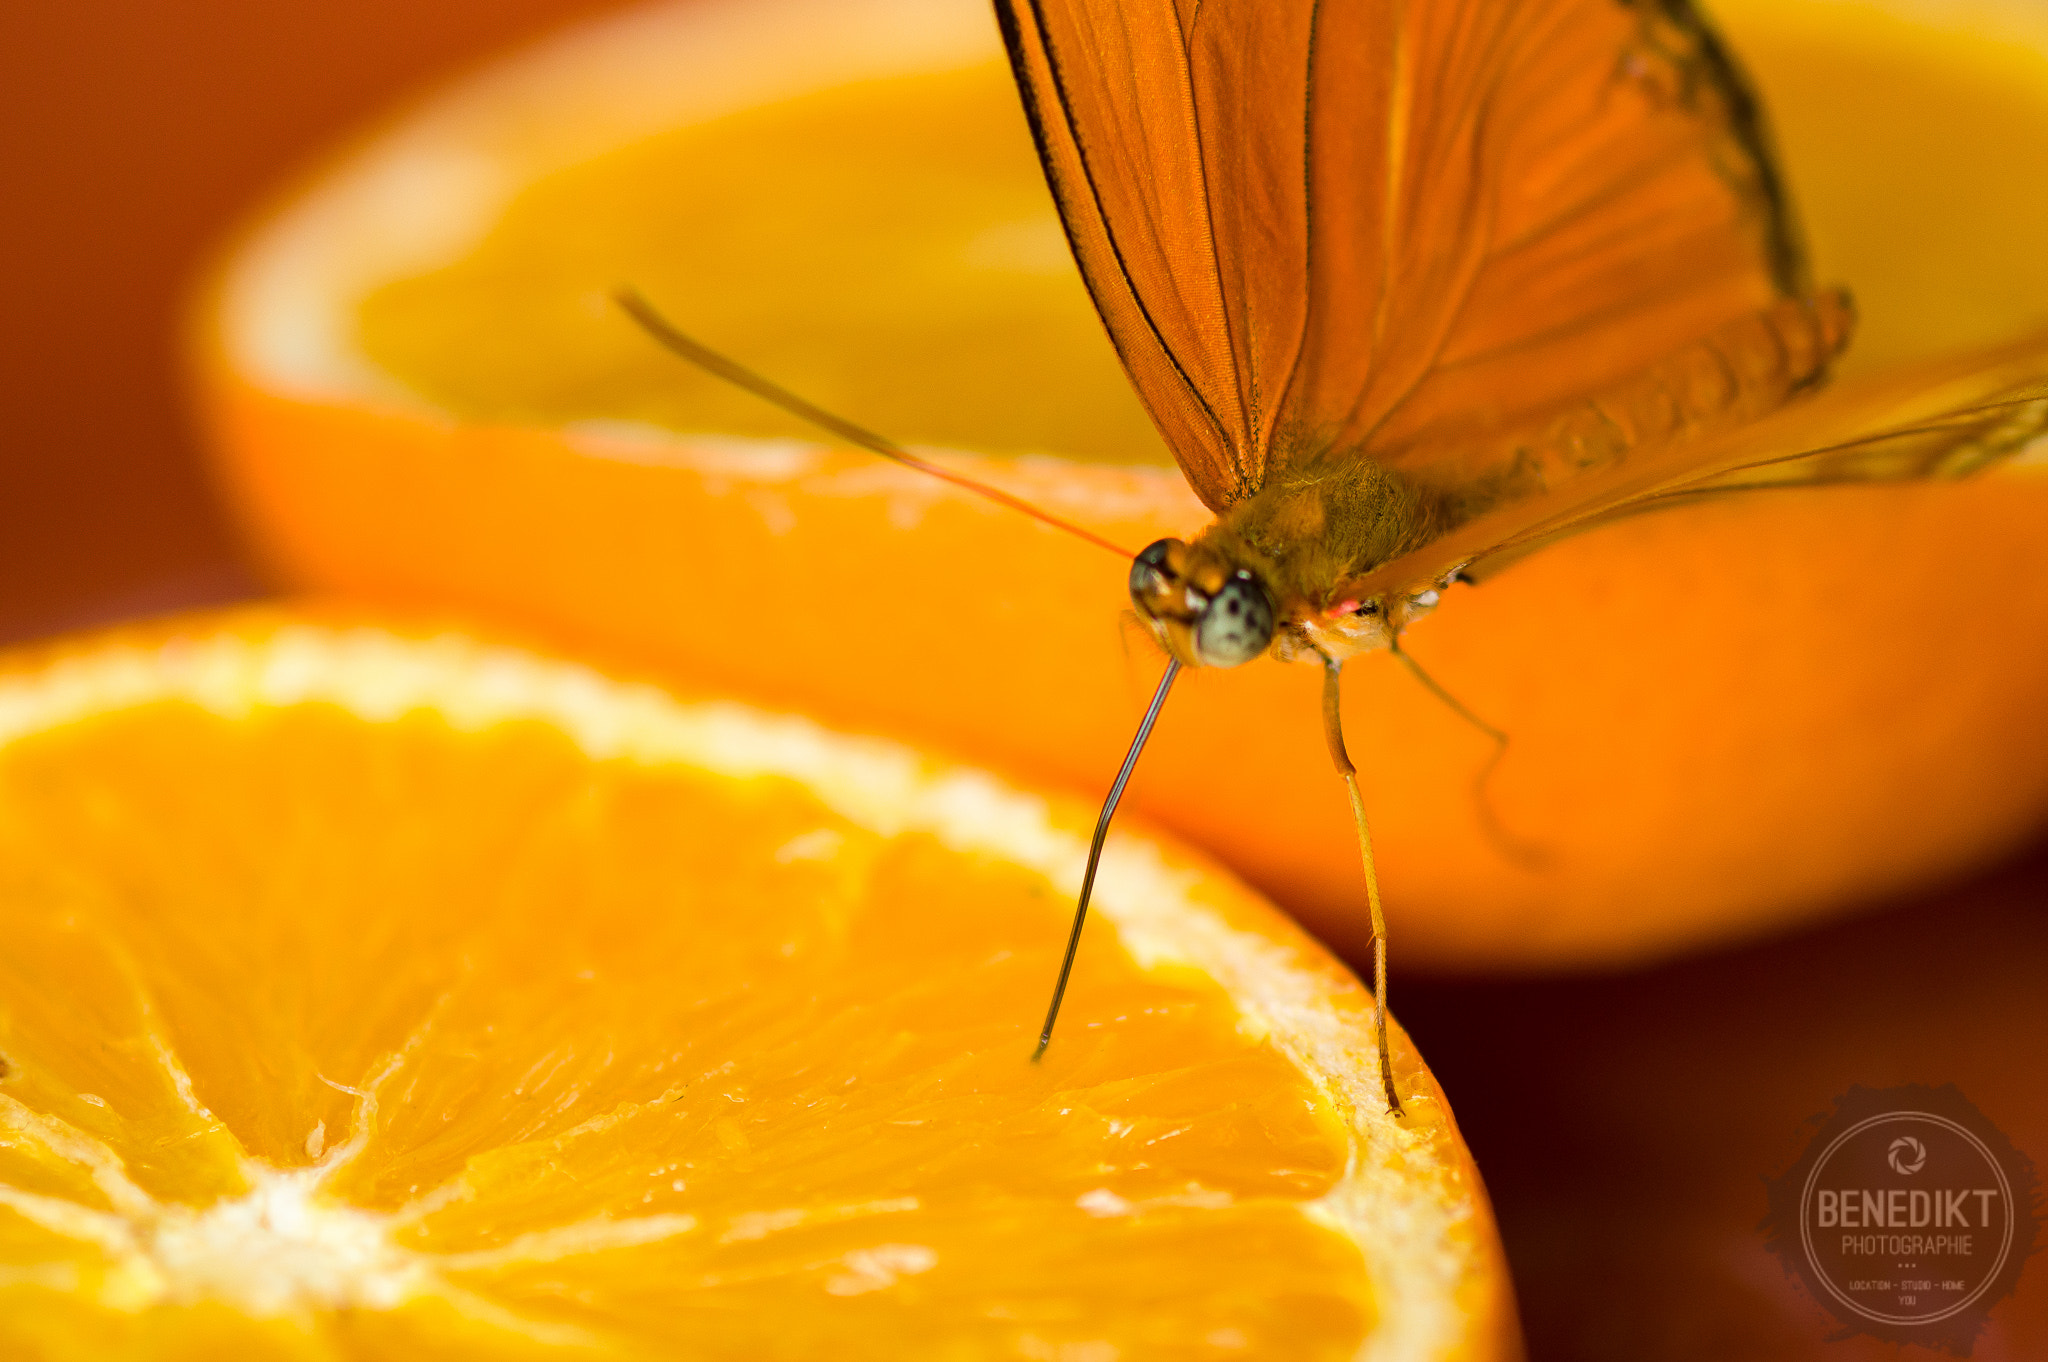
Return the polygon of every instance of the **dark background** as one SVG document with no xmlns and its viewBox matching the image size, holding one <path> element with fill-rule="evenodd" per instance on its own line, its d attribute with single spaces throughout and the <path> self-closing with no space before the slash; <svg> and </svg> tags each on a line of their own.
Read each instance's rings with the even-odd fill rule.
<svg viewBox="0 0 2048 1362">
<path fill-rule="evenodd" d="M 1932 1356 L 1866 1340 L 1828 1341 L 1833 1325 L 1763 1247 L 1764 1182 L 1797 1158 L 1808 1121 L 1851 1084 L 1955 1083 L 2026 1152 L 2048 1156 L 2048 849 L 1978 880 L 1787 939 L 1619 976 L 1517 980 L 1396 977 L 1396 1008 L 1447 1087 L 1496 1198 L 1535 1359 L 1644 1362 L 1811 1358 L 1840 1362 Z M 310 155 L 409 94 L 490 52 L 616 4 L 611 0 L 218 0 L 173 5 L 134 0 L 12 0 L 0 8 L 0 479 L 0 641 L 181 605 L 232 599 L 260 590 L 209 490 L 182 400 L 177 352 L 182 301 L 221 235 Z M 1985 1362 L 2048 1358 L 2048 1265 L 2033 1263 L 1974 1351 Z"/>
<path fill-rule="evenodd" d="M 492 51 L 618 4 L 610 0 L 9 0 L 0 5 L 0 342 L 0 637 L 17 638 L 106 617 L 253 591 L 225 520 L 208 491 L 181 397 L 176 352 L 184 297 L 222 236 L 310 155 L 425 85 Z"/>
</svg>

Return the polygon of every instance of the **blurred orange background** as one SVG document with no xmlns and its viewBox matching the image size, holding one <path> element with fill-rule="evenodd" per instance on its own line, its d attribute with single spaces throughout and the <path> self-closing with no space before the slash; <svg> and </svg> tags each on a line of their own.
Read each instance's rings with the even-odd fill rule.
<svg viewBox="0 0 2048 1362">
<path fill-rule="evenodd" d="M 1633 974 L 1529 981 L 1396 977 L 1395 1005 L 1448 1088 L 1495 1194 L 1537 1359 L 1874 1359 L 1900 1356 L 1895 1347 L 1827 1340 L 1833 1325 L 1762 1249 L 1763 1184 L 1797 1156 L 1802 1125 L 1851 1084 L 1955 1083 L 2025 1150 L 2048 1161 L 2048 855 L 2040 851 L 1982 879 L 1803 935 Z M 0 640 L 259 591 L 207 486 L 183 404 L 177 350 L 184 296 L 219 239 L 312 154 L 474 59 L 615 5 L 610 0 L 222 1 L 183 5 L 25 1 L 0 8 L 0 261 L 7 309 L 0 339 Z M 1981 1362 L 2048 1356 L 2048 1265 L 2034 1263 L 1975 1351 Z"/>
</svg>

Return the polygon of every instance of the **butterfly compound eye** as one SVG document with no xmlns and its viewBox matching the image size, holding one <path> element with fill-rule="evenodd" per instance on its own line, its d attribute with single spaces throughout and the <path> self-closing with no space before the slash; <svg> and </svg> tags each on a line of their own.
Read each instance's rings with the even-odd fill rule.
<svg viewBox="0 0 2048 1362">
<path fill-rule="evenodd" d="M 1268 595 L 1252 574 L 1239 569 L 1210 599 L 1194 628 L 1194 647 L 1201 662 L 1207 666 L 1228 667 L 1238 666 L 1262 654 L 1270 642 L 1274 631 L 1274 612 Z"/>
<path fill-rule="evenodd" d="M 1133 602 L 1142 614 L 1149 614 L 1148 598 L 1163 588 L 1173 575 L 1168 568 L 1170 552 L 1181 545 L 1179 540 L 1161 539 L 1146 547 L 1133 559 L 1129 579 L 1129 589 Z"/>
</svg>

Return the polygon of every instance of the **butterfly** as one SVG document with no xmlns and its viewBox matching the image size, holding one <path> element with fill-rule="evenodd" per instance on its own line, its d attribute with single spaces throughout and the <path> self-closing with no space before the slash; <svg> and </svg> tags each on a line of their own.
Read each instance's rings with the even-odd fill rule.
<svg viewBox="0 0 2048 1362">
<path fill-rule="evenodd" d="M 2012 455 L 2048 427 L 2048 341 L 2037 338 L 1830 387 L 1827 373 L 1854 331 L 1848 294 L 1813 285 L 1758 101 L 1733 58 L 1689 0 L 994 0 L 997 17 L 1044 170 L 1076 261 L 1132 383 L 1214 523 L 1190 541 L 1160 540 L 1131 557 L 1130 598 L 1169 662 L 1101 811 L 1038 1054 L 1046 1050 L 1065 994 L 1109 822 L 1176 677 L 1185 666 L 1234 667 L 1267 657 L 1321 667 L 1327 743 L 1351 801 L 1372 921 L 1381 1078 L 1390 1111 L 1401 1111 L 1386 1038 L 1387 939 L 1363 802 L 1338 719 L 1339 677 L 1348 658 L 1388 649 L 1457 582 L 1477 583 L 1560 537 L 1659 506 L 1774 487 L 1962 475 Z M 853 442 L 956 482 L 962 479 L 813 406 L 688 339 L 630 293 L 622 303 L 670 348 Z M 1093 534 L 977 484 L 974 489 L 1101 544 Z"/>
</svg>

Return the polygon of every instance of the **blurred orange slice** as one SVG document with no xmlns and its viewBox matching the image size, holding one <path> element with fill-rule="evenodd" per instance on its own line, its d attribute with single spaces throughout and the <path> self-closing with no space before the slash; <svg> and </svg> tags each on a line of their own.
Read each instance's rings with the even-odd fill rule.
<svg viewBox="0 0 2048 1362">
<path fill-rule="evenodd" d="M 784 703 L 944 745 L 1095 797 L 1109 782 L 1161 663 L 1123 629 L 1125 565 L 1086 545 L 822 437 L 661 353 L 607 301 L 619 284 L 639 286 L 683 328 L 811 398 L 1133 547 L 1205 520 L 1138 409 L 1068 259 L 985 5 L 975 0 L 705 0 L 590 27 L 451 89 L 331 167 L 238 247 L 207 312 L 199 368 L 224 475 L 256 541 L 284 581 L 469 608 Z M 1962 485 L 1785 492 L 1654 515 L 1584 536 L 1475 591 L 1458 590 L 1411 636 L 1412 650 L 1457 697 L 1513 740 L 1482 805 L 1473 788 L 1492 746 L 1384 658 L 1352 668 L 1346 712 L 1379 836 L 1396 961 L 1469 967 L 1613 963 L 1723 940 L 1952 872 L 2024 840 L 2048 808 L 2048 585 L 2048 484 L 2041 462 Z M 2035 241 L 2048 201 L 2048 40 L 1976 31 L 1917 9 L 1733 0 L 1722 8 L 1773 99 L 1821 278 L 1856 290 L 1866 319 L 1850 365 L 1876 366 L 2048 324 L 2048 260 Z M 1343 793 L 1327 766 L 1312 669 L 1263 664 L 1182 684 L 1127 805 L 1214 851 L 1343 949 L 1367 940 Z"/>
<path fill-rule="evenodd" d="M 508 647 L 330 619 L 262 613 L 206 617 L 66 645 L 0 662 L 0 1341 L 8 1358 L 331 1357 L 1217 1357 L 1491 1359 L 1513 1354 L 1509 1289 L 1480 1180 L 1432 1078 L 1396 1032 L 1409 1119 L 1389 1118 L 1378 1099 L 1369 994 L 1285 919 L 1201 862 L 1134 832 L 1114 838 L 1062 1032 L 1041 1064 L 1029 1059 L 1084 851 L 1089 812 L 893 746 L 727 703 L 694 703 Z"/>
</svg>

